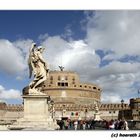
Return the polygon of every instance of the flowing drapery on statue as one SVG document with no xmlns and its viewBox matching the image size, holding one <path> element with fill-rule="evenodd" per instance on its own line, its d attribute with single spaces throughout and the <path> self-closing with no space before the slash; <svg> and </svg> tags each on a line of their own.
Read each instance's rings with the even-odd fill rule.
<svg viewBox="0 0 140 140">
<path fill-rule="evenodd" d="M 47 64 L 42 55 L 43 52 L 45 48 L 41 47 L 43 46 L 39 46 L 37 47 L 35 43 L 33 43 L 30 49 L 29 54 L 28 62 L 29 68 L 29 78 L 31 78 L 33 74 L 34 78 L 33 81 L 31 81 L 30 85 L 29 83 L 28 92 L 30 94 L 39 94 L 41 93 L 39 89 L 39 85 L 43 83 L 47 78 L 48 73 Z M 23 95 L 24 93 L 26 94 L 24 90 L 23 91 Z"/>
</svg>

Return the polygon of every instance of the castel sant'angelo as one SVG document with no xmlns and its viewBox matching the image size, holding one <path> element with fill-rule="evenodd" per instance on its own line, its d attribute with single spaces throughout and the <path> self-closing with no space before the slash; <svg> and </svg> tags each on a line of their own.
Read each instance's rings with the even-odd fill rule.
<svg viewBox="0 0 140 140">
<path fill-rule="evenodd" d="M 43 92 L 49 95 L 54 102 L 54 107 L 57 112 L 56 116 L 59 117 L 72 117 L 72 113 L 75 114 L 81 118 L 85 117 L 85 111 L 90 110 L 95 110 L 95 106 L 97 105 L 98 107 L 101 103 L 100 99 L 101 97 L 101 93 L 102 89 L 98 86 L 94 84 L 84 83 L 82 83 L 81 84 L 79 75 L 77 73 L 70 71 L 65 71 L 64 69 L 60 69 L 60 71 L 50 71 L 49 74 L 49 79 L 44 82 L 43 88 Z M 73 117 L 75 117 L 74 114 Z"/>
<path fill-rule="evenodd" d="M 88 83 L 84 83 L 80 82 L 80 78 L 78 74 L 75 72 L 70 71 L 66 71 L 64 68 L 60 67 L 60 70 L 56 70 L 52 71 L 49 72 L 49 76 L 46 81 L 42 84 L 42 89 L 41 89 L 45 94 L 49 95 L 53 103 L 50 103 L 50 114 L 57 119 L 63 119 L 67 118 L 74 119 L 93 119 L 97 110 L 99 110 L 100 116 L 101 119 L 105 119 L 107 120 L 114 119 L 118 119 L 119 116 L 122 109 L 122 104 L 120 103 L 109 103 L 105 104 L 101 103 L 101 95 L 103 91 L 103 90 L 99 85 Z M 1 120 L 13 120 L 19 118 L 23 116 L 23 104 L 17 105 L 13 105 L 4 103 L 0 103 L 0 116 Z M 137 119 L 138 114 L 135 113 L 135 112 L 137 108 L 132 107 L 134 103 L 131 102 L 132 98 L 130 101 L 130 105 L 126 103 L 123 104 L 123 109 L 127 119 Z"/>
<path fill-rule="evenodd" d="M 81 83 L 80 80 L 79 76 L 77 73 L 69 71 L 59 70 L 61 71 L 50 71 L 49 75 L 49 79 L 45 82 L 43 86 L 43 90 L 46 94 L 50 95 L 56 104 L 65 104 L 70 105 L 68 104 L 85 105 L 91 105 L 100 104 L 101 92 L 102 90 L 98 85 L 86 83 Z"/>
</svg>

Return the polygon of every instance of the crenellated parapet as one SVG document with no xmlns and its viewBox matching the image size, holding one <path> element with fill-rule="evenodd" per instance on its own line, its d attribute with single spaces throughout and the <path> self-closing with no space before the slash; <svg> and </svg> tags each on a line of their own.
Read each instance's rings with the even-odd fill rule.
<svg viewBox="0 0 140 140">
<path fill-rule="evenodd" d="M 95 105 L 91 105 L 85 104 L 87 105 L 72 104 L 55 104 L 54 107 L 56 111 L 60 111 L 64 110 L 71 111 L 85 111 L 85 109 L 89 110 L 90 111 L 95 110 Z"/>
<path fill-rule="evenodd" d="M 6 106 L 6 110 L 9 111 L 13 111 L 14 112 L 19 111 L 23 111 L 23 105 L 19 104 L 9 104 Z"/>
<path fill-rule="evenodd" d="M 122 104 L 116 104 L 118 103 L 114 104 L 101 104 L 99 108 L 101 109 L 99 110 L 107 110 L 105 111 L 112 110 L 122 110 Z M 129 105 L 129 104 L 124 103 L 123 105 L 123 109 L 126 110 L 130 108 Z"/>
<path fill-rule="evenodd" d="M 95 110 L 95 106 L 97 105 L 93 104 L 83 104 L 79 105 L 81 104 L 67 103 L 56 103 L 58 104 L 54 104 L 54 107 L 56 111 L 60 111 L 64 109 L 68 110 L 66 111 L 79 110 L 84 111 L 86 109 L 90 111 Z M 14 111 L 23 111 L 23 105 L 19 104 L 7 104 L 9 105 L 4 104 L 0 104 L 0 110 L 4 110 L 16 112 Z M 101 111 L 116 110 L 122 110 L 122 105 L 120 104 L 103 104 L 99 105 L 99 110 Z M 124 110 L 130 109 L 129 105 L 128 104 L 124 104 L 123 107 Z"/>
</svg>

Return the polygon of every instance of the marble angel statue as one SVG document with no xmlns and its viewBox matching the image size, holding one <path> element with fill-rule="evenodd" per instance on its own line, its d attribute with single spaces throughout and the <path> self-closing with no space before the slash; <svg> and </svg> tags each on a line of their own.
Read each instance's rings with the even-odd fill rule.
<svg viewBox="0 0 140 140">
<path fill-rule="evenodd" d="M 29 94 L 32 93 L 40 93 L 39 88 L 38 88 L 40 84 L 44 82 L 47 78 L 48 73 L 47 64 L 42 56 L 42 54 L 45 48 L 41 47 L 43 46 L 39 46 L 37 47 L 35 43 L 33 43 L 30 49 L 29 54 L 28 62 L 29 68 L 29 78 L 31 78 L 33 74 L 34 78 L 33 80 L 29 85 Z"/>
</svg>

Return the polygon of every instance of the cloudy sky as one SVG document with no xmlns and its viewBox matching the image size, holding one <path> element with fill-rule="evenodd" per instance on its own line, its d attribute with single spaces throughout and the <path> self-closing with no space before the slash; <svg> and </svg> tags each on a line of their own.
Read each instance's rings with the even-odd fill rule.
<svg viewBox="0 0 140 140">
<path fill-rule="evenodd" d="M 124 99 L 128 103 L 130 98 L 134 98 L 138 96 L 138 90 L 140 87 L 140 11 L 125 11 L 127 10 L 119 11 L 76 11 L 71 11 L 0 11 L 0 83 L 0 101 L 4 101 L 15 104 L 22 102 L 21 96 L 22 88 L 28 85 L 30 81 L 28 77 L 28 67 L 27 63 L 28 53 L 31 43 L 36 41 L 37 45 L 42 45 L 46 48 L 44 55 L 49 65 L 50 70 L 58 70 L 58 65 L 63 65 L 66 70 L 76 71 L 81 77 L 81 81 L 94 83 L 99 85 L 103 89 L 102 96 L 102 102 L 116 103 L 120 103 L 121 99 Z"/>
</svg>

